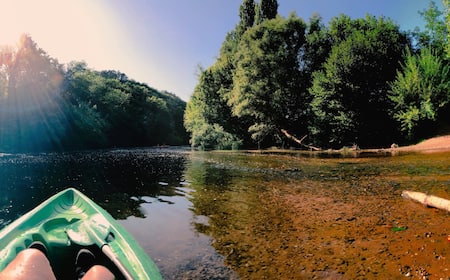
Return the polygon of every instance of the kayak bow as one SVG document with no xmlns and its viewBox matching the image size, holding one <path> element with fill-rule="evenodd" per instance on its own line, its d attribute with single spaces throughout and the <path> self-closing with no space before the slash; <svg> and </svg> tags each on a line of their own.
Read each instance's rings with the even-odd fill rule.
<svg viewBox="0 0 450 280">
<path fill-rule="evenodd" d="M 58 280 L 67 277 L 67 271 L 73 271 L 76 254 L 82 248 L 88 248 L 95 254 L 99 264 L 105 265 L 116 275 L 116 279 L 162 279 L 157 267 L 128 231 L 102 208 L 80 192 L 73 188 L 69 188 L 53 196 L 0 231 L 0 271 L 4 269 L 16 256 L 20 252 L 26 248 L 35 241 L 40 241 L 47 247 L 49 259 Z"/>
</svg>

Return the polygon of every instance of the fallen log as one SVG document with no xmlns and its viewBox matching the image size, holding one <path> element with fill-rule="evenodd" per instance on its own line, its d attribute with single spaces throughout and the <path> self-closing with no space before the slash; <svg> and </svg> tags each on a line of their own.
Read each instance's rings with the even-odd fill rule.
<svg viewBox="0 0 450 280">
<path fill-rule="evenodd" d="M 402 196 L 409 199 L 422 203 L 424 206 L 437 208 L 443 210 L 449 211 L 450 213 L 450 200 L 445 199 L 432 195 L 428 195 L 424 193 L 404 190 L 402 193 Z"/>
<path fill-rule="evenodd" d="M 300 139 L 296 138 L 295 136 L 290 134 L 287 130 L 283 129 L 281 129 L 281 131 L 287 138 L 292 140 L 300 145 L 312 150 L 319 151 L 322 149 L 313 146 L 304 144 L 302 143 L 303 141 L 307 136 L 307 135 L 304 136 Z"/>
</svg>

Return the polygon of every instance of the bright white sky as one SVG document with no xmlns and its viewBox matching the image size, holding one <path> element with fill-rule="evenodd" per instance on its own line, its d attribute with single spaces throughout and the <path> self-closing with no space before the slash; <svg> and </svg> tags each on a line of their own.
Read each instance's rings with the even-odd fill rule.
<svg viewBox="0 0 450 280">
<path fill-rule="evenodd" d="M 87 62 L 89 67 L 99 70 L 117 70 L 127 74 L 130 78 L 160 90 L 172 92 L 187 102 L 197 82 L 197 72 L 198 66 L 208 67 L 213 63 L 227 32 L 233 29 L 239 20 L 238 16 L 241 0 L 37 0 L 1 0 L 0 45 L 6 44 L 14 45 L 22 33 L 28 33 L 45 52 L 62 63 L 66 63 L 74 60 Z M 286 16 L 293 11 L 307 22 L 314 12 L 319 12 L 326 24 L 331 17 L 344 13 L 354 18 L 363 17 L 368 13 L 377 16 L 388 16 L 399 24 L 402 30 L 411 30 L 416 26 L 422 26 L 423 22 L 417 12 L 428 7 L 428 0 L 278 0 L 280 14 Z M 435 1 L 442 10 L 441 0 Z"/>
</svg>

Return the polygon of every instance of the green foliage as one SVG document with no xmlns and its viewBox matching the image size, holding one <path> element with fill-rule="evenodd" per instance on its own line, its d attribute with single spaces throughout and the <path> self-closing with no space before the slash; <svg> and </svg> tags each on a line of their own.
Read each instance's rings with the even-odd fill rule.
<svg viewBox="0 0 450 280">
<path fill-rule="evenodd" d="M 87 103 L 82 103 L 77 106 L 73 105 L 69 108 L 70 112 L 70 117 L 72 124 L 72 133 L 73 137 L 76 137 L 76 144 L 69 143 L 71 144 L 69 145 L 75 148 L 90 147 L 103 147 L 107 146 L 108 142 L 107 135 L 105 133 L 110 126 L 101 116 L 98 111 L 94 107 L 90 107 Z"/>
<path fill-rule="evenodd" d="M 254 0 L 244 0 L 240 7 L 240 13 L 239 11 L 240 18 L 240 22 L 237 28 L 239 34 L 242 35 L 247 29 L 252 27 L 254 25 L 255 21 L 256 12 L 255 8 L 255 4 Z"/>
<path fill-rule="evenodd" d="M 138 146 L 162 144 L 178 145 L 187 143 L 187 135 L 183 126 L 184 102 L 172 94 L 157 91 L 147 86 L 128 79 L 125 74 L 115 71 L 96 71 L 89 69 L 85 63 L 74 62 L 67 65 L 66 69 L 40 49 L 28 35 L 23 35 L 17 49 L 6 47 L 0 48 L 0 150 L 5 151 L 31 151 L 54 150 L 125 146 Z"/>
<path fill-rule="evenodd" d="M 191 137 L 190 142 L 192 146 L 203 150 L 216 149 L 229 149 L 236 148 L 242 144 L 240 140 L 230 133 L 226 132 L 223 127 L 216 123 L 211 123 L 220 117 L 215 110 L 218 107 L 210 106 L 206 103 L 212 100 L 204 97 L 209 94 L 218 93 L 215 91 L 208 91 L 204 87 L 208 85 L 206 82 L 210 73 L 209 71 L 205 71 L 201 74 L 200 83 L 196 88 L 196 90 L 187 105 L 184 117 L 184 121 L 187 131 L 191 133 Z"/>
<path fill-rule="evenodd" d="M 225 131 L 220 125 L 216 124 L 210 125 L 205 123 L 197 129 L 194 132 L 191 139 L 191 143 L 193 147 L 197 147 L 203 150 L 208 150 L 212 149 L 221 150 L 237 149 L 242 145 L 242 141 L 238 139 L 233 135 Z"/>
<path fill-rule="evenodd" d="M 259 4 L 256 7 L 257 14 L 256 19 L 257 24 L 260 24 L 266 20 L 270 20 L 275 18 L 277 16 L 278 12 L 278 4 L 277 0 L 261 0 Z"/>
<path fill-rule="evenodd" d="M 450 78 L 449 67 L 431 50 L 427 48 L 422 50 L 419 55 L 414 55 L 407 51 L 406 59 L 402 71 L 398 71 L 396 80 L 391 85 L 391 93 L 390 98 L 394 104 L 393 116 L 400 123 L 402 131 L 406 133 L 411 138 L 421 125 L 437 120 L 440 111 L 447 108 L 450 100 Z"/>
<path fill-rule="evenodd" d="M 230 139 L 226 132 L 246 146 L 262 145 L 271 146 L 284 143 L 287 139 L 280 130 L 284 129 L 293 135 L 308 135 L 314 146 L 339 148 L 353 143 L 366 147 L 390 145 L 394 141 L 401 141 L 400 129 L 397 121 L 401 121 L 403 131 L 413 130 L 425 119 L 446 125 L 450 115 L 444 81 L 438 82 L 434 77 L 432 83 L 420 81 L 435 96 L 416 105 L 417 99 L 390 94 L 392 84 L 401 89 L 401 75 L 396 73 L 401 67 L 405 51 L 412 48 L 412 42 L 417 43 L 414 50 L 417 54 L 424 48 L 432 48 L 434 56 L 440 56 L 444 66 L 442 51 L 448 47 L 448 33 L 442 20 L 442 13 L 432 1 L 429 9 L 421 13 L 427 23 L 425 31 L 418 30 L 414 39 L 404 32 L 391 20 L 383 17 L 377 18 L 368 15 L 364 18 L 354 19 L 344 15 L 333 18 L 326 27 L 318 14 L 313 15 L 307 25 L 293 13 L 287 19 L 277 16 L 278 1 L 263 0 L 258 3 L 248 0 L 243 0 L 240 10 L 240 20 L 235 29 L 228 33 L 222 45 L 218 59 L 210 68 L 202 71 L 199 82 L 187 107 L 185 115 L 185 125 L 190 133 L 192 146 L 217 147 L 222 139 Z M 448 0 L 444 0 L 446 15 L 448 20 Z M 443 66 L 442 73 L 448 70 Z M 404 75 L 413 77 L 413 73 Z"/>
<path fill-rule="evenodd" d="M 295 113 L 295 101 L 298 93 L 297 88 L 300 83 L 298 53 L 304 42 L 304 34 L 306 26 L 301 19 L 294 17 L 287 19 L 279 18 L 265 21 L 265 22 L 250 29 L 245 33 L 240 43 L 236 58 L 237 62 L 236 72 L 233 78 L 233 90 L 228 103 L 233 107 L 233 114 L 241 118 L 252 118 L 253 134 L 260 134 L 255 127 L 274 127 L 274 133 L 279 134 L 279 129 L 289 124 L 290 120 Z M 251 136 L 255 139 L 259 137 Z"/>
<path fill-rule="evenodd" d="M 443 0 L 443 3 L 445 11 L 444 10 L 445 18 L 445 22 L 447 29 L 447 45 L 446 43 L 447 60 L 450 60 L 450 0 Z"/>
<path fill-rule="evenodd" d="M 313 85 L 310 90 L 312 97 L 311 109 L 313 114 L 310 129 L 316 142 L 324 146 L 337 147 L 355 142 L 365 145 L 372 145 L 391 141 L 385 138 L 386 132 L 392 130 L 393 124 L 389 119 L 386 111 L 388 107 L 388 82 L 393 80 L 404 50 L 407 45 L 406 37 L 391 20 L 368 16 L 364 19 L 351 20 L 347 15 L 332 19 L 330 30 L 331 39 L 334 43 L 330 54 L 324 65 L 324 70 L 313 75 Z"/>
<path fill-rule="evenodd" d="M 205 124 L 206 124 L 206 120 L 203 116 L 202 113 L 203 105 L 201 100 L 197 97 L 196 93 L 194 93 L 187 104 L 186 109 L 184 116 L 184 124 L 186 128 L 187 131 L 192 134 L 194 132 Z"/>
<path fill-rule="evenodd" d="M 313 95 L 311 106 L 313 117 L 312 123 L 309 129 L 315 142 L 323 146 L 327 145 L 328 146 L 337 147 L 343 143 L 343 139 L 349 139 L 354 140 L 354 134 L 356 131 L 355 112 L 345 107 L 344 96 L 338 96 L 336 90 L 341 85 L 337 85 L 332 82 L 335 78 L 332 73 L 327 73 L 320 71 L 313 74 L 313 84 L 310 90 Z"/>
<path fill-rule="evenodd" d="M 249 127 L 249 131 L 251 135 L 251 138 L 258 143 L 258 150 L 260 147 L 260 143 L 264 141 L 269 135 L 274 135 L 278 136 L 279 132 L 277 128 L 273 125 L 265 123 L 255 123 Z"/>
<path fill-rule="evenodd" d="M 300 69 L 304 77 L 303 79 L 307 81 L 312 81 L 312 72 L 323 69 L 323 65 L 329 55 L 332 46 L 331 37 L 327 29 L 322 22 L 322 18 L 318 14 L 314 14 L 311 18 L 308 24 L 307 32 L 306 37 L 306 43 L 303 50 L 303 56 L 300 62 Z"/>
<path fill-rule="evenodd" d="M 436 54 L 443 57 L 449 42 L 448 38 L 449 34 L 446 25 L 446 21 L 444 12 L 439 10 L 438 7 L 434 1 L 430 0 L 428 9 L 419 12 L 419 13 L 425 21 L 425 30 L 421 31 L 420 30 L 416 30 L 415 34 L 418 41 L 419 49 L 430 48 L 434 50 Z M 448 6 L 447 0 L 444 0 L 443 4 Z"/>
<path fill-rule="evenodd" d="M 209 149 L 213 147 L 220 147 L 221 149 L 232 148 L 233 145 L 229 144 L 230 141 L 240 143 L 238 136 L 241 130 L 237 124 L 239 124 L 231 114 L 231 110 L 228 106 L 226 100 L 227 85 L 231 83 L 229 73 L 230 69 L 222 68 L 218 62 L 216 65 L 202 72 L 199 78 L 199 84 L 197 85 L 193 95 L 187 105 L 185 116 L 185 126 L 191 134 L 191 145 L 194 147 L 200 146 L 201 149 Z M 213 132 L 209 135 L 205 132 Z M 231 64 L 224 64 L 229 66 Z"/>
<path fill-rule="evenodd" d="M 71 105 L 69 113 L 72 118 L 72 134 L 81 133 L 86 142 L 80 141 L 76 143 L 70 143 L 69 146 L 78 145 L 82 147 L 135 146 L 165 144 L 182 144 L 186 141 L 182 125 L 183 121 L 184 103 L 173 95 L 166 93 L 161 93 L 145 85 L 127 79 L 126 75 L 118 72 L 110 71 L 99 72 L 88 69 L 81 64 L 75 64 L 67 70 L 66 83 L 66 88 L 64 93 L 67 103 Z M 96 129 L 90 133 L 86 133 L 86 128 L 93 127 L 97 123 Z M 96 137 L 91 137 L 94 132 Z"/>
</svg>

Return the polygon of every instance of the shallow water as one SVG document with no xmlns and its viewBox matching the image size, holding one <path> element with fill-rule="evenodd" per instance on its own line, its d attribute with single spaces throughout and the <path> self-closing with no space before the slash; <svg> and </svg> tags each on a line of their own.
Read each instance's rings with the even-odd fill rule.
<svg viewBox="0 0 450 280">
<path fill-rule="evenodd" d="M 317 155 L 310 153 L 271 154 L 220 152 L 192 152 L 185 150 L 157 149 L 130 149 L 65 153 L 0 155 L 0 229 L 51 195 L 69 186 L 78 188 L 111 213 L 132 233 L 158 266 L 165 279 L 307 279 L 316 278 L 343 279 L 418 276 L 434 279 L 449 277 L 450 243 L 446 240 L 450 233 L 449 214 L 439 210 L 426 208 L 401 198 L 401 191 L 407 189 L 431 193 L 450 199 L 450 153 L 358 156 L 351 154 L 346 157 Z M 394 232 L 391 228 L 407 228 L 400 232 Z"/>
</svg>

